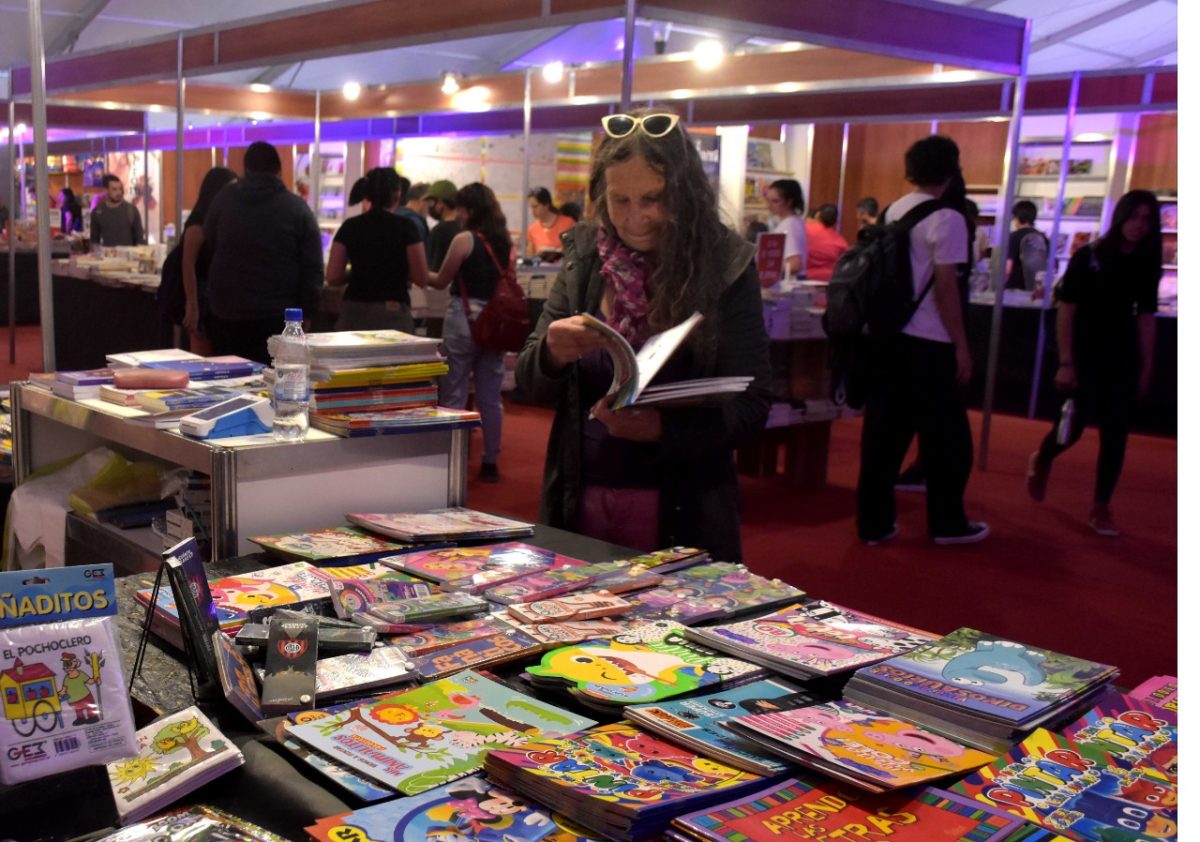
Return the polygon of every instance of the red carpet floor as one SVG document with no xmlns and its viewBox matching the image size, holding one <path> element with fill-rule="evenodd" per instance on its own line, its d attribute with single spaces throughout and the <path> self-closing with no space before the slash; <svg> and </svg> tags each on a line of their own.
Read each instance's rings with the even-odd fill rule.
<svg viewBox="0 0 1200 842">
<path fill-rule="evenodd" d="M 994 534 L 980 545 L 935 548 L 924 536 L 924 495 L 899 494 L 899 537 L 885 546 L 865 547 L 856 540 L 853 523 L 860 423 L 851 419 L 834 423 L 830 452 L 828 486 L 819 492 L 791 490 L 781 478 L 742 478 L 744 560 L 757 573 L 781 577 L 811 594 L 938 633 L 967 625 L 1028 643 L 1120 666 L 1126 687 L 1157 674 L 1177 674 L 1177 534 L 1176 441 L 1137 435 L 1131 438 L 1125 470 L 1112 507 L 1123 536 L 1102 539 L 1085 522 L 1092 486 L 1097 439 L 1092 430 L 1056 463 L 1046 502 L 1037 505 L 1024 494 L 1025 462 L 1046 430 L 1045 423 L 998 416 L 993 423 L 989 471 L 973 473 L 967 494 L 969 516 L 990 523 Z M 469 505 L 530 520 L 536 518 L 543 461 L 551 414 L 544 409 L 507 403 L 499 485 L 478 483 L 479 437 L 473 439 Z M 978 441 L 979 416 L 972 417 Z"/>
</svg>

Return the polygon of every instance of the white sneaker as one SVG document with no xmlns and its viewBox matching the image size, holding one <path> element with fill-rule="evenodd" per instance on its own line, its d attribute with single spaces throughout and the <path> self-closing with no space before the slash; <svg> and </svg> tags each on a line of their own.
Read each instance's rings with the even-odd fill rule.
<svg viewBox="0 0 1200 842">
<path fill-rule="evenodd" d="M 961 533 L 951 535 L 933 536 L 932 541 L 937 545 L 952 545 L 978 543 L 990 535 L 990 527 L 985 522 L 969 522 L 965 531 Z"/>
</svg>

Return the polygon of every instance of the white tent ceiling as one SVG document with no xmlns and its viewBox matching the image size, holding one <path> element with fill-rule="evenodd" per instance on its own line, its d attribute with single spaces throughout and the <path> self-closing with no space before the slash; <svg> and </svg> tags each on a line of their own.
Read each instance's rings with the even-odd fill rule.
<svg viewBox="0 0 1200 842">
<path fill-rule="evenodd" d="M 231 82 L 268 81 L 276 85 L 306 89 L 338 87 L 350 78 L 367 84 L 428 79 L 447 69 L 473 75 L 556 60 L 571 62 L 619 59 L 619 25 L 616 21 L 510 35 L 476 38 L 426 47 L 402 49 L 224 74 L 213 79 Z M 1030 74 L 1038 74 L 1177 63 L 1177 0 L 948 0 L 953 4 L 1033 19 Z M 100 48 L 171 34 L 177 31 L 305 7 L 313 4 L 278 0 L 43 0 L 44 33 L 49 55 Z M 28 26 L 26 4 L 20 0 L 0 0 L 0 67 L 28 63 Z M 667 52 L 688 51 L 704 33 L 676 26 L 666 32 Z M 638 29 L 637 53 L 652 56 L 656 31 L 662 36 L 664 28 L 646 20 Z M 745 36 L 735 32 L 718 33 L 730 48 L 746 42 Z"/>
</svg>

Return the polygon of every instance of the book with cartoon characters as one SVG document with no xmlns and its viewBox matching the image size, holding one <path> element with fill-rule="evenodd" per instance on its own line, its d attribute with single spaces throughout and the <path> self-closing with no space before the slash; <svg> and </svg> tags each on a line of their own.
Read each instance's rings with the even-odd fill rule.
<svg viewBox="0 0 1200 842">
<path fill-rule="evenodd" d="M 1011 838 L 1025 823 L 1003 811 L 943 790 L 928 788 L 913 792 L 895 792 L 866 796 L 836 782 L 805 778 L 791 778 L 763 791 L 674 819 L 673 827 L 695 842 L 748 842 L 752 840 L 862 840 L 878 838 L 894 842 L 995 842 Z"/>
<path fill-rule="evenodd" d="M 588 838 L 577 835 L 563 817 L 555 815 L 533 802 L 491 782 L 479 775 L 472 775 L 417 795 L 325 818 L 305 829 L 316 842 L 343 842 L 348 839 L 386 840 L 390 842 L 588 842 Z"/>
<path fill-rule="evenodd" d="M 833 675 L 903 654 L 931 641 L 934 637 L 912 628 L 821 601 L 797 604 L 760 618 L 723 625 L 689 629 L 686 633 L 689 638 L 711 647 L 769 667 L 783 674 L 802 679 Z"/>
<path fill-rule="evenodd" d="M 506 631 L 483 638 L 458 643 L 417 659 L 415 669 L 421 680 L 430 680 L 448 676 L 467 668 L 493 667 L 534 655 L 543 649 L 543 644 L 513 627 Z"/>
<path fill-rule="evenodd" d="M 1178 835 L 1178 791 L 1173 785 L 1149 776 L 1145 769 L 1125 769 L 1088 759 L 1068 738 L 1039 728 L 1005 756 L 954 785 L 951 790 L 1009 812 L 1073 840 L 1101 840 L 1105 842 L 1143 842 L 1147 840 L 1174 842 Z"/>
<path fill-rule="evenodd" d="M 520 542 L 509 542 L 490 546 L 449 548 L 413 553 L 385 561 L 394 568 L 436 583 L 445 589 L 475 593 L 509 582 L 532 573 L 549 569 L 585 566 L 585 562 Z"/>
<path fill-rule="evenodd" d="M 665 742 L 625 722 L 592 728 L 570 738 L 537 740 L 515 749 L 498 749 L 489 753 L 484 764 L 488 777 L 557 811 L 568 814 L 579 823 L 611 839 L 631 841 L 654 838 L 666 828 L 674 815 L 705 808 L 762 787 L 767 782 L 761 777 L 700 756 L 687 749 Z"/>
<path fill-rule="evenodd" d="M 458 541 L 465 540 L 502 540 L 533 535 L 533 524 L 461 507 L 454 507 L 415 513 L 349 513 L 344 516 L 348 521 L 372 532 L 405 542 Z"/>
<path fill-rule="evenodd" d="M 514 747 L 531 740 L 570 735 L 596 723 L 519 693 L 467 669 L 454 676 L 383 697 L 333 716 L 286 727 L 288 735 L 365 776 L 411 796 L 480 770 L 485 753 L 499 746 Z"/>
<path fill-rule="evenodd" d="M 728 657 L 686 639 L 681 624 L 668 621 L 648 621 L 632 626 L 632 630 L 611 640 L 592 640 L 557 648 L 544 654 L 539 664 L 529 667 L 527 671 L 534 685 L 567 690 L 583 703 L 610 709 L 638 702 L 653 702 L 724 684 L 748 682 L 764 676 L 765 670 L 761 667 Z"/>
<path fill-rule="evenodd" d="M 1099 763 L 1114 763 L 1124 768 L 1144 768 L 1149 775 L 1174 784 L 1178 784 L 1178 732 L 1176 716 L 1171 712 L 1110 689 L 1098 699 L 1098 704 L 1076 721 L 1064 727 L 1060 732 L 1075 744 L 1084 756 Z"/>
<path fill-rule="evenodd" d="M 382 557 L 435 548 L 425 544 L 409 544 L 385 540 L 360 529 L 342 526 L 267 536 L 250 537 L 250 541 L 259 545 L 265 550 L 290 561 L 301 560 L 320 565 L 336 565 L 352 560 L 355 564 L 378 560 Z"/>
<path fill-rule="evenodd" d="M 778 711 L 815 703 L 824 698 L 778 679 L 766 679 L 734 688 L 726 688 L 711 694 L 647 705 L 629 706 L 624 713 L 625 718 L 648 731 L 734 767 L 765 776 L 781 774 L 794 768 L 791 764 L 765 751 L 753 741 L 744 738 L 723 727 L 722 722 L 738 715 Z"/>
<path fill-rule="evenodd" d="M 519 577 L 507 583 L 489 587 L 482 594 L 490 601 L 508 605 L 547 599 L 577 591 L 594 584 L 599 576 L 622 572 L 624 568 L 613 562 L 554 567 Z"/>
<path fill-rule="evenodd" d="M 428 596 L 433 592 L 430 584 L 420 581 L 397 580 L 386 577 L 368 578 L 335 578 L 329 580 L 329 592 L 334 612 L 340 618 L 347 619 L 377 603 Z"/>
<path fill-rule="evenodd" d="M 1059 715 L 1112 680 L 1119 671 L 1114 667 L 1019 643 L 969 628 L 962 628 L 909 652 L 858 671 L 848 684 L 845 697 L 907 718 L 921 716 L 920 722 L 934 726 L 941 721 L 1004 738 L 1018 730 L 1027 730 Z"/>
<path fill-rule="evenodd" d="M 730 617 L 753 610 L 763 610 L 801 600 L 805 592 L 777 579 L 769 579 L 752 573 L 741 564 L 726 562 L 711 562 L 680 570 L 666 577 L 658 586 L 626 597 L 633 605 L 629 616 L 641 618 L 670 620 L 687 625 Z"/>
<path fill-rule="evenodd" d="M 107 770 L 121 823 L 134 821 L 156 812 L 244 762 L 242 754 L 196 706 L 192 707 L 160 719 L 137 732 L 137 754 L 130 758 L 108 763 Z"/>
<path fill-rule="evenodd" d="M 487 617 L 442 625 L 432 626 L 427 629 L 392 638 L 392 645 L 402 649 L 411 657 L 424 656 L 455 645 L 459 643 L 480 639 L 503 633 L 513 628 L 513 625 L 494 616 Z"/>
<path fill-rule="evenodd" d="M 995 759 L 995 755 L 968 748 L 916 725 L 846 701 L 831 701 L 791 710 L 731 718 L 725 721 L 725 727 L 778 755 L 873 792 L 878 792 L 931 782 L 972 770 Z"/>
<path fill-rule="evenodd" d="M 1157 676 L 1146 680 L 1130 691 L 1130 696 L 1147 701 L 1149 703 L 1173 713 L 1178 713 L 1178 679 L 1173 676 Z"/>
</svg>

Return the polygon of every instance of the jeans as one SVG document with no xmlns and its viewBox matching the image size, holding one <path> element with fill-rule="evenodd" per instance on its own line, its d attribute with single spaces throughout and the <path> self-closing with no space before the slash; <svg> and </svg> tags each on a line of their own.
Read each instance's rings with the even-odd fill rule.
<svg viewBox="0 0 1200 842">
<path fill-rule="evenodd" d="M 953 345 L 902 335 L 879 341 L 870 360 L 870 375 L 861 445 L 861 458 L 858 488 L 858 535 L 864 540 L 876 539 L 890 532 L 895 524 L 895 482 L 905 455 L 915 434 L 918 438 L 921 463 L 926 473 L 928 533 L 933 537 L 960 534 L 969 527 L 962 501 L 973 460 L 972 438 L 961 390 L 955 380 L 957 364 Z"/>
<path fill-rule="evenodd" d="M 501 389 L 505 371 L 505 352 L 480 350 L 474 344 L 460 296 L 452 295 L 447 307 L 443 328 L 442 347 L 448 361 L 449 371 L 439 381 L 439 404 L 450 408 L 463 409 L 467 404 L 470 378 L 474 376 L 475 404 L 482 421 L 484 446 L 483 463 L 496 464 L 501 445 L 503 412 Z M 472 315 L 476 317 L 486 302 L 473 298 L 470 303 Z"/>
</svg>

